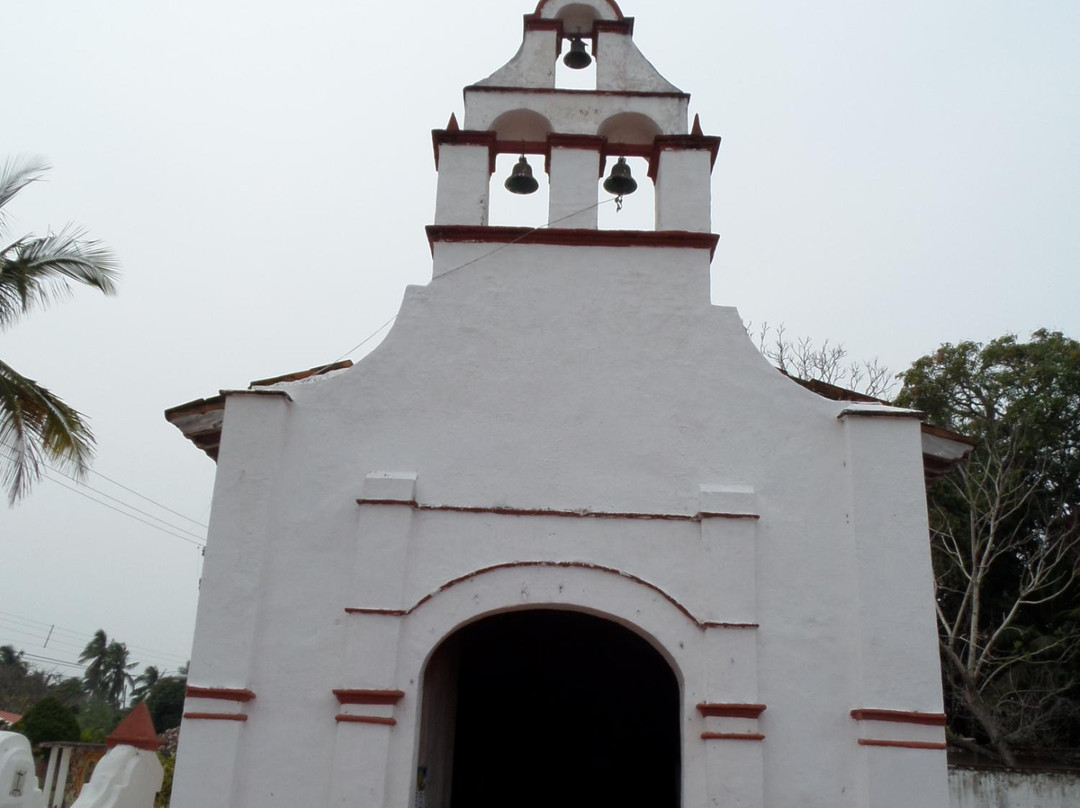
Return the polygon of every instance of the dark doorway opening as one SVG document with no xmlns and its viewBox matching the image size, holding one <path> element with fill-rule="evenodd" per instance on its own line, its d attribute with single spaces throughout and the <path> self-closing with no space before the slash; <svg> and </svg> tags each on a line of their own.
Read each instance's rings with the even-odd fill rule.
<svg viewBox="0 0 1080 808">
<path fill-rule="evenodd" d="M 426 669 L 420 752 L 424 808 L 596 808 L 600 806 L 678 808 L 680 777 L 680 731 L 678 682 L 670 666 L 645 639 L 612 621 L 573 611 L 531 610 L 499 614 L 473 623 L 452 635 L 434 654 Z"/>
</svg>

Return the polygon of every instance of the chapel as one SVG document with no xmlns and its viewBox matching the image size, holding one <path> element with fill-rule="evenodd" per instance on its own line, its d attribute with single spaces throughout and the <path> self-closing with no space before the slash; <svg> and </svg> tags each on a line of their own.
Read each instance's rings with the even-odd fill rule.
<svg viewBox="0 0 1080 808">
<path fill-rule="evenodd" d="M 465 89 L 463 114 L 432 134 L 438 188 L 427 234 L 433 261 L 431 282 L 408 289 L 386 340 L 362 360 L 268 380 L 169 410 L 166 416 L 218 463 L 173 797 L 173 808 L 263 808 L 268 805 L 367 808 L 589 808 L 606 804 L 655 808 L 946 808 L 945 739 L 923 479 L 954 464 L 969 447 L 920 424 L 919 413 L 875 402 L 825 399 L 779 373 L 755 350 L 735 309 L 710 303 L 712 171 L 721 143 L 690 116 L 690 96 L 666 80 L 633 43 L 635 22 L 612 0 L 542 0 L 524 20 L 521 48 L 505 66 Z M 502 187 L 521 196 L 546 190 L 549 224 L 538 228 L 490 225 L 491 194 Z M 620 204 L 646 183 L 654 190 L 654 226 L 616 231 L 598 227 L 598 205 Z M 558 89 L 556 71 L 595 70 L 595 89 Z M 492 176 L 499 155 L 515 158 L 511 177 Z"/>
</svg>

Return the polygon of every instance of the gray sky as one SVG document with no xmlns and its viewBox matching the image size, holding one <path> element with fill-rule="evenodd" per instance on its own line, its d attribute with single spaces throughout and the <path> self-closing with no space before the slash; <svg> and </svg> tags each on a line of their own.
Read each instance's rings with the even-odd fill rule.
<svg viewBox="0 0 1080 808">
<path fill-rule="evenodd" d="M 13 0 L 0 13 L 5 59 L 0 158 L 37 154 L 54 165 L 48 182 L 32 186 L 9 209 L 20 234 L 77 221 L 116 250 L 125 268 L 120 295 L 110 300 L 84 289 L 0 336 L 4 361 L 48 386 L 90 417 L 100 445 L 96 470 L 200 522 L 207 522 L 214 466 L 163 419 L 162 409 L 250 381 L 333 361 L 395 314 L 406 284 L 427 282 L 431 263 L 423 228 L 433 217 L 435 176 L 429 132 L 462 111 L 461 88 L 490 74 L 515 53 L 532 0 L 420 3 L 416 12 L 374 3 L 213 0 Z M 745 320 L 785 324 L 791 334 L 843 342 L 855 358 L 877 356 L 897 372 L 941 343 L 1049 327 L 1080 337 L 1080 101 L 1080 5 L 1072 0 L 867 2 L 852 0 L 625 0 L 622 11 L 636 18 L 635 42 L 663 74 L 688 93 L 707 133 L 724 137 L 714 176 L 714 230 L 723 236 L 714 261 L 714 302 L 738 306 Z M 134 659 L 174 671 L 190 653 L 200 566 L 198 549 L 46 481 L 13 510 L 0 506 L 0 640 L 37 655 L 71 661 L 98 627 L 129 644 Z M 206 531 L 92 475 L 90 485 L 197 533 Z M 628 228 L 648 219 L 646 188 L 618 215 L 607 205 L 601 223 Z M 539 225 L 544 213 L 536 204 L 522 213 L 495 199 L 494 222 Z"/>
</svg>

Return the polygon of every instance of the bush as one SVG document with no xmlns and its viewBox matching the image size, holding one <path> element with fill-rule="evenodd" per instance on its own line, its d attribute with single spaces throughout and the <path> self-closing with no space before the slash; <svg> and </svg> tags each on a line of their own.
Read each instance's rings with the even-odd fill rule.
<svg viewBox="0 0 1080 808">
<path fill-rule="evenodd" d="M 27 736 L 34 747 L 44 742 L 59 741 L 79 741 L 81 734 L 78 722 L 73 712 L 55 697 L 47 697 L 35 703 L 15 726 L 15 730 Z"/>
</svg>

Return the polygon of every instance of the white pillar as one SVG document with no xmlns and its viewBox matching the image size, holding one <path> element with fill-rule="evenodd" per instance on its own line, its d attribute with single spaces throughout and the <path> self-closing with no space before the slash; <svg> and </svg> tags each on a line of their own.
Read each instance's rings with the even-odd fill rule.
<svg viewBox="0 0 1080 808">
<path fill-rule="evenodd" d="M 711 232 L 711 176 L 712 156 L 708 148 L 676 149 L 661 146 L 658 153 L 659 164 L 656 168 L 656 229 L 698 232 Z"/>
<path fill-rule="evenodd" d="M 858 591 L 859 678 L 853 720 L 852 744 L 858 744 L 859 775 L 868 796 L 866 808 L 906 808 L 913 805 L 942 808 L 948 804 L 944 727 L 932 717 L 941 716 L 942 704 L 923 473 L 919 422 L 912 412 L 871 405 L 853 405 L 841 416 L 846 442 L 846 469 L 850 491 L 849 521 Z"/>
<path fill-rule="evenodd" d="M 549 222 L 554 228 L 585 229 L 597 229 L 597 189 L 600 172 L 600 152 L 603 142 L 602 137 L 553 135 L 548 140 L 551 150 L 548 169 L 550 179 L 549 202 Z"/>
<path fill-rule="evenodd" d="M 436 201 L 435 225 L 463 225 L 484 226 L 488 225 L 489 199 L 489 187 L 491 172 L 491 152 L 488 144 L 441 143 L 438 148 L 438 179 Z M 446 133 L 459 137 L 469 133 Z"/>
</svg>

